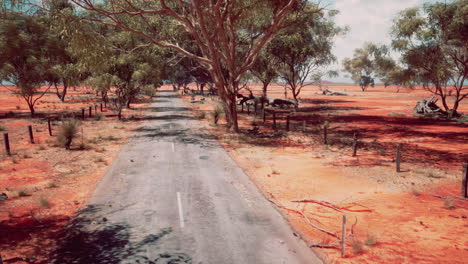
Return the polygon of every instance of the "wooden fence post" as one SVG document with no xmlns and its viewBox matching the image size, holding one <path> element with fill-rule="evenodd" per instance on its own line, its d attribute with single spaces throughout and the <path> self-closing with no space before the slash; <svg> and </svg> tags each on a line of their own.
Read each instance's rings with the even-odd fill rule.
<svg viewBox="0 0 468 264">
<path fill-rule="evenodd" d="M 29 125 L 28 128 L 29 136 L 31 145 L 32 144 L 34 144 L 33 130 L 31 125 Z"/>
<path fill-rule="evenodd" d="M 277 128 L 276 119 L 276 113 L 277 112 L 273 111 L 273 129 L 276 129 Z"/>
<path fill-rule="evenodd" d="M 90 106 L 89 109 L 89 117 L 92 117 L 92 106 Z"/>
<path fill-rule="evenodd" d="M 324 126 L 324 132 L 323 130 L 324 136 L 323 134 L 324 138 L 323 141 L 324 139 L 324 144 L 327 145 L 328 144 L 327 137 L 327 126 Z"/>
<path fill-rule="evenodd" d="M 468 198 L 468 164 L 464 163 L 462 167 L 462 197 L 464 198 Z"/>
<path fill-rule="evenodd" d="M 6 153 L 9 156 L 11 156 L 11 153 L 10 146 L 8 133 L 4 133 L 4 142 Z"/>
<path fill-rule="evenodd" d="M 82 120 L 86 119 L 85 118 L 85 109 L 84 108 L 80 109 L 82 110 L 81 117 Z"/>
<path fill-rule="evenodd" d="M 400 164 L 401 162 L 401 144 L 399 144 L 397 145 L 396 162 L 396 172 L 400 172 L 401 170 Z"/>
<path fill-rule="evenodd" d="M 346 215 L 343 215 L 342 227 L 342 231 L 341 248 L 341 257 L 344 258 L 345 256 L 346 237 L 346 225 L 347 219 Z"/>
<path fill-rule="evenodd" d="M 355 132 L 353 136 L 353 140 L 352 151 L 353 151 L 352 155 L 354 158 L 357 154 L 357 133 Z"/>
<path fill-rule="evenodd" d="M 103 106 L 101 102 L 100 105 L 100 112 L 103 112 Z"/>
<path fill-rule="evenodd" d="M 51 121 L 52 120 L 48 119 L 48 127 L 49 135 L 52 136 L 52 132 Z"/>
<path fill-rule="evenodd" d="M 286 131 L 290 131 L 290 115 L 288 114 L 286 118 Z"/>
</svg>

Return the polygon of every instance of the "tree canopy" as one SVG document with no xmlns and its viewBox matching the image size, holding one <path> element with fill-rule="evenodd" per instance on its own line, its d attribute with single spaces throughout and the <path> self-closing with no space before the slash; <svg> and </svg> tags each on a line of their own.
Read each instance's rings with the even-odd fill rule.
<svg viewBox="0 0 468 264">
<path fill-rule="evenodd" d="M 468 89 L 464 84 L 468 74 L 468 21 L 467 17 L 468 7 L 468 0 L 456 0 L 448 3 L 426 3 L 420 8 L 412 8 L 402 11 L 394 21 L 392 32 L 393 41 L 392 46 L 403 55 L 401 61 L 414 79 L 423 84 L 424 88 L 436 95 L 440 96 L 443 107 L 455 115 L 460 102 L 468 96 Z M 449 105 L 449 99 L 452 95 L 454 104 Z"/>
</svg>

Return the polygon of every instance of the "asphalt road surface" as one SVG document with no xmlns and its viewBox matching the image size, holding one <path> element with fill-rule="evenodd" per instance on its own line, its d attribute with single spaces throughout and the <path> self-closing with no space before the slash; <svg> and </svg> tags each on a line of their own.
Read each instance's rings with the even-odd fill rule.
<svg viewBox="0 0 468 264">
<path fill-rule="evenodd" d="M 161 91 L 141 127 L 137 129 L 135 135 L 123 149 L 97 188 L 87 207 L 80 211 L 76 218 L 62 235 L 59 247 L 54 254 L 54 263 L 113 263 L 155 263 L 234 264 L 321 263 L 303 241 L 294 236 L 293 232 L 284 219 L 260 193 L 252 182 L 230 157 L 202 127 L 178 97 L 172 91 Z"/>
</svg>

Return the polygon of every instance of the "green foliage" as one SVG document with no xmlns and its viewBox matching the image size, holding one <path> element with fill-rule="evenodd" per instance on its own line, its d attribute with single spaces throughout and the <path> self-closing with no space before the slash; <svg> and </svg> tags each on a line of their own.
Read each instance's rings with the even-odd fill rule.
<svg viewBox="0 0 468 264">
<path fill-rule="evenodd" d="M 366 43 L 363 48 L 359 48 L 354 50 L 353 58 L 345 58 L 342 63 L 345 71 L 351 74 L 351 79 L 361 87 L 362 91 L 366 91 L 368 87 L 374 87 L 376 78 L 384 78 L 391 71 L 395 69 L 396 65 L 392 58 L 389 55 L 388 47 L 384 46 L 379 46 L 372 43 Z"/>
<path fill-rule="evenodd" d="M 78 131 L 79 121 L 75 119 L 67 119 L 69 120 L 64 120 L 60 128 L 57 137 L 58 144 L 64 147 L 68 150 L 69 150 L 73 140 L 78 135 Z"/>
<path fill-rule="evenodd" d="M 35 115 L 34 106 L 39 99 L 44 95 L 44 91 L 39 91 L 40 87 L 45 83 L 49 68 L 48 55 L 48 47 L 47 45 L 50 40 L 44 20 L 42 17 L 35 15 L 30 16 L 19 13 L 7 13 L 0 16 L 0 81 L 3 80 L 13 83 L 17 89 L 16 93 L 26 101 L 30 109 L 31 115 Z"/>
<path fill-rule="evenodd" d="M 392 28 L 392 47 L 401 53 L 401 59 L 407 78 L 422 84 L 425 89 L 440 96 L 442 104 L 446 111 L 450 111 L 455 114 L 461 101 L 468 96 L 468 89 L 463 87 L 468 76 L 468 64 L 466 60 L 466 51 L 468 47 L 467 34 L 468 22 L 466 15 L 468 8 L 468 2 L 464 0 L 457 0 L 448 2 L 427 3 L 420 7 L 403 10 L 396 18 Z M 447 97 L 453 96 L 453 105 L 449 106 Z"/>
<path fill-rule="evenodd" d="M 318 5 L 304 2 L 302 7 L 305 12 L 300 12 L 290 19 L 293 25 L 275 37 L 267 48 L 267 52 L 270 53 L 273 59 L 266 57 L 264 63 L 275 63 L 280 78 L 284 80 L 288 87 L 292 92 L 293 97 L 296 101 L 307 78 L 312 75 L 321 72 L 321 68 L 337 60 L 332 53 L 332 49 L 334 38 L 342 33 L 346 32 L 346 28 L 341 28 L 335 25 L 333 18 L 337 13 L 337 11 L 326 12 L 318 7 Z M 274 73 L 270 73 L 267 67 L 262 73 L 266 76 Z M 262 65 L 257 66 L 262 67 Z"/>
</svg>

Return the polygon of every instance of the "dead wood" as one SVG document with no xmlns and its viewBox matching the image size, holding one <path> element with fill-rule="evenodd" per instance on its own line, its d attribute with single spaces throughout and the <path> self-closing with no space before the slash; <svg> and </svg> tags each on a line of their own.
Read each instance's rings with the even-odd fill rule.
<svg viewBox="0 0 468 264">
<path fill-rule="evenodd" d="M 352 206 L 346 207 L 339 207 L 335 205 L 325 201 L 321 201 L 317 200 L 308 199 L 306 200 L 295 200 L 291 202 L 302 203 L 313 203 L 317 204 L 330 208 L 339 212 L 343 213 L 343 211 L 354 212 L 371 212 L 374 210 L 370 209 L 356 210 L 350 209 L 348 208 Z"/>
<path fill-rule="evenodd" d="M 325 244 L 313 244 L 308 246 L 311 248 L 313 247 L 324 248 L 329 248 L 340 249 L 340 247 L 335 245 Z"/>
<path fill-rule="evenodd" d="M 318 225 L 313 224 L 307 216 L 302 212 L 292 209 L 286 207 L 278 204 L 271 200 L 268 200 L 272 203 L 278 207 L 288 211 L 291 212 L 301 215 L 306 221 L 309 225 L 320 231 L 332 236 L 336 238 L 339 238 L 337 234 L 326 230 L 317 226 Z"/>
<path fill-rule="evenodd" d="M 321 88 L 323 95 L 334 96 L 354 96 L 353 94 L 341 91 L 331 90 L 327 88 Z"/>
<path fill-rule="evenodd" d="M 436 102 L 439 100 L 435 99 L 434 101 L 435 95 L 433 95 L 430 99 L 426 100 L 427 99 L 419 100 L 414 108 L 415 113 L 420 114 L 431 114 L 446 115 L 447 113 L 438 106 L 437 106 Z"/>
</svg>

